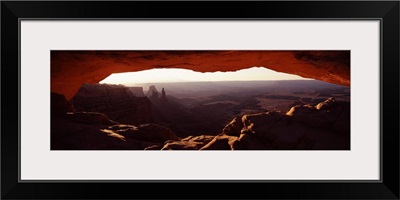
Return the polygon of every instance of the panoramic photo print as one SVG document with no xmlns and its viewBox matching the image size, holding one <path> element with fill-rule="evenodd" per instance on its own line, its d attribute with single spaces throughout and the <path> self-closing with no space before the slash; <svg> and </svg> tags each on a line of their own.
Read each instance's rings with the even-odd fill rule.
<svg viewBox="0 0 400 200">
<path fill-rule="evenodd" d="M 220 150 L 350 150 L 350 51 L 315 51 L 229 50 L 171 50 L 93 51 L 51 50 L 51 126 L 50 130 L 51 150 Z"/>
</svg>

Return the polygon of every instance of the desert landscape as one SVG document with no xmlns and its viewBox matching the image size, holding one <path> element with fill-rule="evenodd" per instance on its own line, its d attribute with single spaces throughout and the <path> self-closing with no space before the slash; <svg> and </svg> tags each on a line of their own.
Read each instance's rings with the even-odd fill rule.
<svg viewBox="0 0 400 200">
<path fill-rule="evenodd" d="M 76 52 L 54 51 L 52 55 L 51 129 L 51 150 L 350 150 L 350 89 L 349 70 L 345 73 L 348 63 L 343 61 L 344 57 L 336 60 L 335 56 L 347 55 L 348 51 L 337 53 L 324 54 L 320 52 L 309 54 L 302 52 L 306 57 L 293 57 L 315 68 L 309 71 L 328 70 L 334 78 L 327 82 L 325 77 L 320 80 L 309 79 L 287 80 L 262 80 L 196 81 L 128 83 L 118 84 L 102 83 L 105 77 L 94 76 L 88 81 L 64 81 L 61 75 L 66 70 L 63 66 L 69 63 L 72 67 L 78 63 L 92 67 L 94 59 L 88 57 L 87 52 Z M 97 54 L 89 55 L 101 59 L 111 59 L 109 54 Z M 177 54 L 166 54 L 166 56 L 184 60 L 191 58 L 183 56 L 176 58 Z M 70 93 L 72 87 L 78 88 L 74 94 Z M 114 60 L 120 64 L 120 54 Z M 139 52 L 140 61 L 143 57 L 143 52 Z M 98 64 L 98 71 L 105 71 Z M 202 52 L 200 56 L 211 56 Z M 126 60 L 124 65 L 131 65 Z M 152 56 L 147 60 L 154 60 Z M 68 71 L 64 73 L 76 73 Z"/>
</svg>

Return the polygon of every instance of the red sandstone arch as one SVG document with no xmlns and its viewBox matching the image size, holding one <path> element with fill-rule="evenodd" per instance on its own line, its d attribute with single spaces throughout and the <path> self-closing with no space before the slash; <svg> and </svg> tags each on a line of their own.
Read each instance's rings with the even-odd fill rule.
<svg viewBox="0 0 400 200">
<path fill-rule="evenodd" d="M 231 71 L 258 66 L 262 66 L 280 72 L 295 74 L 307 78 L 311 78 L 341 85 L 350 86 L 350 51 L 51 51 L 51 91 L 65 95 L 66 99 L 71 99 L 79 89 L 83 83 L 97 83 L 113 73 L 130 72 L 139 71 L 154 68 L 178 68 L 189 69 L 200 72 Z"/>
</svg>

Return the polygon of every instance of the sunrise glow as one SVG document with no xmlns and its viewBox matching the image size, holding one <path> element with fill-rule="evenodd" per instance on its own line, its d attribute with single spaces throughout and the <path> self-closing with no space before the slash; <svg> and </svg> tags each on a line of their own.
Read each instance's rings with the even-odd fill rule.
<svg viewBox="0 0 400 200">
<path fill-rule="evenodd" d="M 277 72 L 263 67 L 253 67 L 248 69 L 244 69 L 232 72 L 209 72 L 203 73 L 185 69 L 168 68 L 153 69 L 135 72 L 120 73 L 116 73 L 112 74 L 99 83 L 117 84 L 132 85 L 144 83 L 159 83 L 180 82 L 184 82 L 227 81 L 245 81 L 268 80 L 303 80 L 307 79 L 296 75 L 289 74 Z"/>
</svg>

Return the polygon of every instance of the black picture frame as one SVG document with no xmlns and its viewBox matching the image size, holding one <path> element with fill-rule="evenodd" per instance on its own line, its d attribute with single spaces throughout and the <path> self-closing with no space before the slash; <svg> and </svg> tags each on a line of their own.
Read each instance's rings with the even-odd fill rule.
<svg viewBox="0 0 400 200">
<path fill-rule="evenodd" d="M 141 199 L 204 199 L 208 198 L 229 199 L 387 199 L 399 199 L 399 65 L 399 1 L 280 1 L 254 1 L 250 2 L 234 1 L 220 1 L 216 2 L 206 1 L 199 2 L 177 1 L 172 2 L 162 1 L 58 1 L 1 1 L 1 8 L 1 193 L 1 199 L 120 199 L 124 198 Z M 303 182 L 232 182 L 227 181 L 215 182 L 205 181 L 165 182 L 108 182 L 104 183 L 90 182 L 19 182 L 19 143 L 18 139 L 20 103 L 19 84 L 19 19 L 156 19 L 203 19 L 207 20 L 222 19 L 332 19 L 340 20 L 357 19 L 381 19 L 381 107 L 382 155 L 381 160 L 382 180 L 378 182 Z M 148 188 L 154 192 L 148 193 Z M 230 188 L 228 192 L 224 188 Z"/>
</svg>

